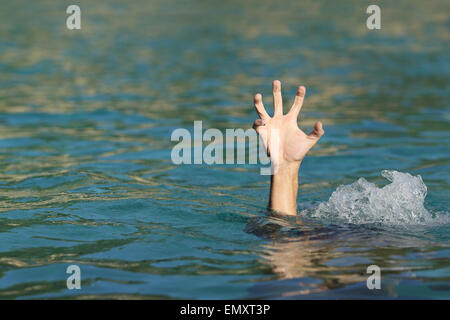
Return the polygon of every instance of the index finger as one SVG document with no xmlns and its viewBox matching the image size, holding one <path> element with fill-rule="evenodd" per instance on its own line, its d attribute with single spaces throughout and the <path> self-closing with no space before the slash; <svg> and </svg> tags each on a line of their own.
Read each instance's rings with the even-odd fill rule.
<svg viewBox="0 0 450 320">
<path fill-rule="evenodd" d="M 302 107 L 306 91 L 305 87 L 303 86 L 299 86 L 297 90 L 296 96 L 293 104 L 290 111 L 289 110 L 289 114 L 292 114 L 297 118 L 300 111 Z"/>
</svg>

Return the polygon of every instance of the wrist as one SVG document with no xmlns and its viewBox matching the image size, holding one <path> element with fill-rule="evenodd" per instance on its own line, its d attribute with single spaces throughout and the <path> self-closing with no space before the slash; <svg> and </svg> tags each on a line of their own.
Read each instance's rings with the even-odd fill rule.
<svg viewBox="0 0 450 320">
<path fill-rule="evenodd" d="M 287 162 L 279 164 L 275 169 L 275 171 L 271 178 L 271 190 L 269 207 L 271 209 L 284 214 L 291 215 L 297 215 L 297 208 L 298 178 L 298 173 L 301 161 L 295 162 Z"/>
<path fill-rule="evenodd" d="M 284 162 L 280 164 L 277 165 L 274 169 L 273 175 L 271 176 L 278 178 L 294 178 L 298 179 L 298 173 L 301 162 L 302 161 L 294 161 L 292 162 Z"/>
</svg>

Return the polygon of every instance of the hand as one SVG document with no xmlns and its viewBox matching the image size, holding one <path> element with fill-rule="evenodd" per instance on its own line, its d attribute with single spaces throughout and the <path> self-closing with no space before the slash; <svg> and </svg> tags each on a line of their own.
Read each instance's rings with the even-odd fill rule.
<svg viewBox="0 0 450 320">
<path fill-rule="evenodd" d="M 317 142 L 324 133 L 321 122 L 316 123 L 312 132 L 308 136 L 297 126 L 297 119 L 303 104 L 306 89 L 302 86 L 298 87 L 297 93 L 293 104 L 289 112 L 283 116 L 283 111 L 281 89 L 281 84 L 279 80 L 274 80 L 273 85 L 274 116 L 270 117 L 263 106 L 261 94 L 256 94 L 254 98 L 254 104 L 260 119 L 255 120 L 253 127 L 263 140 L 267 153 L 270 157 L 272 163 L 276 168 L 291 163 L 299 162 L 304 158 L 307 153 Z"/>
<path fill-rule="evenodd" d="M 297 119 L 302 106 L 305 94 L 305 89 L 302 85 L 298 88 L 294 103 L 289 112 L 283 116 L 281 89 L 280 81 L 276 80 L 273 83 L 274 116 L 270 117 L 263 106 L 261 94 L 256 94 L 254 98 L 255 107 L 260 119 L 255 120 L 253 127 L 261 137 L 272 164 L 272 171 L 269 208 L 283 214 L 296 215 L 297 211 L 298 173 L 301 161 L 307 153 L 317 142 L 324 133 L 321 122 L 316 123 L 312 132 L 308 136 L 297 126 Z"/>
</svg>

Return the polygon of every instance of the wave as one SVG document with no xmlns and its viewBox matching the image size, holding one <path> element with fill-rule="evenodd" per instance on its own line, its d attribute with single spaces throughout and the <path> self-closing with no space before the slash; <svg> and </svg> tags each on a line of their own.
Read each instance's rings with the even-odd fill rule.
<svg viewBox="0 0 450 320">
<path fill-rule="evenodd" d="M 380 188 L 375 184 L 361 178 L 349 185 L 340 185 L 332 194 L 327 202 L 320 203 L 317 207 L 305 210 L 303 213 L 307 216 L 334 223 L 368 224 L 373 223 L 396 225 L 407 224 L 427 224 L 439 222 L 449 222 L 448 215 L 438 216 L 429 212 L 424 206 L 424 201 L 427 194 L 427 188 L 420 175 L 414 176 L 410 174 L 396 171 L 382 170 L 381 175 L 392 183 Z"/>
</svg>

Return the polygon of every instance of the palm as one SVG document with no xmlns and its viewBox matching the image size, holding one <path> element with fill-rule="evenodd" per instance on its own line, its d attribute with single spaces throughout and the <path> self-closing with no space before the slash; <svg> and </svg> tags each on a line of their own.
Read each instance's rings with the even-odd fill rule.
<svg viewBox="0 0 450 320">
<path fill-rule="evenodd" d="M 320 122 L 316 123 L 313 131 L 308 136 L 297 126 L 297 119 L 302 106 L 305 93 L 304 87 L 299 87 L 297 93 L 294 103 L 290 111 L 284 115 L 282 113 L 282 107 L 281 86 L 279 81 L 274 81 L 273 85 L 274 105 L 274 116 L 270 117 L 267 113 L 262 103 L 262 98 L 260 94 L 255 95 L 255 107 L 260 118 L 253 123 L 255 129 L 261 137 L 264 143 L 267 152 L 270 156 L 272 162 L 280 164 L 286 162 L 290 162 L 301 161 L 312 147 L 324 133 Z"/>
</svg>

